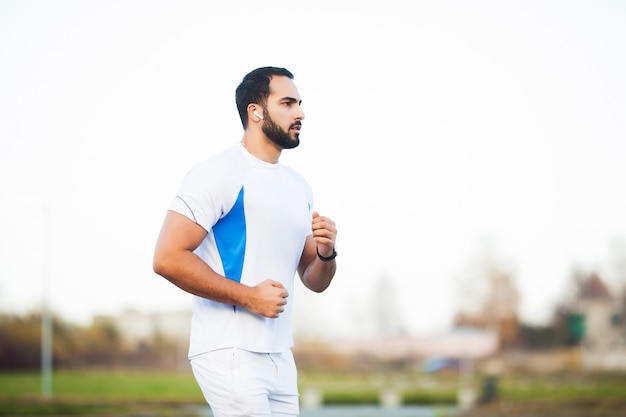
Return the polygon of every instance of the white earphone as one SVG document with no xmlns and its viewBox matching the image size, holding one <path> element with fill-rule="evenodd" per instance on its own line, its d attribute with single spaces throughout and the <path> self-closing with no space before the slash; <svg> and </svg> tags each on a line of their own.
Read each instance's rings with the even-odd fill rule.
<svg viewBox="0 0 626 417">
<path fill-rule="evenodd" d="M 265 119 L 255 111 L 253 111 L 253 114 L 258 117 L 262 120 Z"/>
</svg>

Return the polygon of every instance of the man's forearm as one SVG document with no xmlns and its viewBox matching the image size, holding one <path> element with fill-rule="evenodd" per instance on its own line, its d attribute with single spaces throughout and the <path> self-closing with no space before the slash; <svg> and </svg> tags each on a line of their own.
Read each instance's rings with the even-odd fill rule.
<svg viewBox="0 0 626 417">
<path fill-rule="evenodd" d="M 167 279 L 175 285 L 187 292 L 198 296 L 226 304 L 230 304 L 244 306 L 246 298 L 244 294 L 250 288 L 218 274 L 195 254 L 189 251 L 185 251 L 177 254 L 155 256 L 153 268 L 156 273 Z"/>
<path fill-rule="evenodd" d="M 302 280 L 305 286 L 309 289 L 316 292 L 322 292 L 328 288 L 336 272 L 336 260 L 328 261 L 323 261 L 319 258 L 315 258 L 306 269 L 303 275 Z"/>
</svg>

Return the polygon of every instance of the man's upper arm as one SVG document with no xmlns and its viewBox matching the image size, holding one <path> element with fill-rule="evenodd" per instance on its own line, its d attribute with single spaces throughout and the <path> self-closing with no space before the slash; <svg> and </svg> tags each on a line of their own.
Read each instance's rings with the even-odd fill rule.
<svg viewBox="0 0 626 417">
<path fill-rule="evenodd" d="M 178 250 L 182 249 L 192 251 L 196 249 L 207 235 L 207 231 L 201 226 L 182 214 L 169 210 L 166 215 L 158 240 L 157 247 L 167 251 L 172 250 Z"/>
</svg>

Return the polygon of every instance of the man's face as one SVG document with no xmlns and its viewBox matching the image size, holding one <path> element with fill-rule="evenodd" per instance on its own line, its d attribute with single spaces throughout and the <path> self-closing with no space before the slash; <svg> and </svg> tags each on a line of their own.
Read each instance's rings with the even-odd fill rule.
<svg viewBox="0 0 626 417">
<path fill-rule="evenodd" d="M 300 96 L 294 83 L 290 78 L 281 76 L 273 76 L 270 85 L 270 94 L 267 100 L 267 105 L 264 111 L 264 119 L 262 129 L 264 133 L 275 145 L 281 149 L 289 149 L 297 147 L 300 141 L 299 137 L 301 125 L 301 120 L 304 119 L 304 114 L 300 106 L 301 102 Z"/>
</svg>

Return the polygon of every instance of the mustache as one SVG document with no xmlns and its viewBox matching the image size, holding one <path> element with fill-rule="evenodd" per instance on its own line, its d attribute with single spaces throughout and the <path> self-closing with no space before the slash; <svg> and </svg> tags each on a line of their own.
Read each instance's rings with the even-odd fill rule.
<svg viewBox="0 0 626 417">
<path fill-rule="evenodd" d="M 300 121 L 297 121 L 290 125 L 289 129 L 294 128 L 292 127 L 300 126 L 301 128 L 302 124 Z"/>
</svg>

